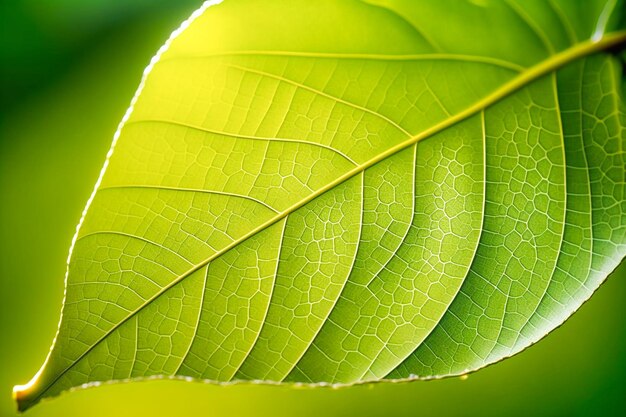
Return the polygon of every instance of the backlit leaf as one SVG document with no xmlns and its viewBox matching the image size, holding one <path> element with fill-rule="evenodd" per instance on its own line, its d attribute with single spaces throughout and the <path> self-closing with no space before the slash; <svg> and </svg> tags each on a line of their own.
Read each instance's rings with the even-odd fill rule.
<svg viewBox="0 0 626 417">
<path fill-rule="evenodd" d="M 248 380 L 343 384 L 383 380 L 423 379 L 465 374 L 523 350 L 559 325 L 590 296 L 626 255 L 625 155 L 626 121 L 623 93 L 624 3 L 612 0 L 460 0 L 278 1 L 231 0 L 199 10 L 166 44 L 152 62 L 120 129 L 75 237 L 68 264 L 65 301 L 58 333 L 45 365 L 29 384 L 14 388 L 20 410 L 71 388 L 99 382 L 163 376 L 223 382 Z"/>
</svg>

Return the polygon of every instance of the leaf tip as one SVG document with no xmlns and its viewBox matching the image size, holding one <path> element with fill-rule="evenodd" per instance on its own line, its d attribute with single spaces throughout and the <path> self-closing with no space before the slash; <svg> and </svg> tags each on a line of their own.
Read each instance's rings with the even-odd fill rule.
<svg viewBox="0 0 626 417">
<path fill-rule="evenodd" d="M 39 401 L 35 388 L 38 384 L 40 376 L 43 368 L 36 373 L 30 381 L 25 384 L 21 385 L 15 385 L 12 390 L 12 398 L 16 401 L 17 405 L 18 412 L 23 412 L 34 405 Z"/>
<path fill-rule="evenodd" d="M 14 400 L 17 404 L 17 408 L 18 412 L 23 412 L 29 407 L 27 398 L 28 396 L 29 387 L 30 381 L 28 384 L 20 385 L 14 385 L 12 392 L 12 396 Z"/>
</svg>

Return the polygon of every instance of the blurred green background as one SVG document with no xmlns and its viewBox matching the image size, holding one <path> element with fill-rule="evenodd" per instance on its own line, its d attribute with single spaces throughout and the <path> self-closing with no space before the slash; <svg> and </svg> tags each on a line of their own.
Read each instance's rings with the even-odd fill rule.
<svg viewBox="0 0 626 417">
<path fill-rule="evenodd" d="M 56 330 L 62 297 L 66 255 L 77 221 L 97 177 L 116 128 L 137 86 L 143 69 L 171 31 L 200 4 L 200 0 L 9 0 L 0 4 L 2 107 L 0 123 L 0 416 L 16 415 L 10 391 L 14 384 L 27 382 L 42 364 Z M 394 385 L 387 384 L 338 389 L 304 389 L 264 386 L 215 386 L 198 383 L 162 381 L 110 385 L 74 392 L 43 403 L 28 411 L 26 416 L 237 416 L 241 415 L 304 416 L 616 416 L 626 415 L 626 315 L 623 308 L 626 297 L 626 264 L 622 266 L 575 316 L 537 345 L 515 357 L 471 375 L 467 380 L 455 379 Z"/>
</svg>

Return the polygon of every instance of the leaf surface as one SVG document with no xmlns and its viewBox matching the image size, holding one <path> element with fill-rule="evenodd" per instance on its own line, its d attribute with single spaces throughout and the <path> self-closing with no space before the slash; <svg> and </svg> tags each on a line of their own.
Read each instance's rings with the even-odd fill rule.
<svg viewBox="0 0 626 417">
<path fill-rule="evenodd" d="M 81 220 L 70 253 L 60 328 L 44 366 L 28 384 L 14 388 L 20 410 L 74 387 L 105 381 L 174 376 L 221 382 L 248 380 L 344 384 L 383 380 L 427 379 L 467 373 L 519 352 L 558 326 L 590 296 L 626 255 L 625 143 L 626 121 L 623 93 L 624 4 L 613 0 L 488 1 L 266 1 L 229 0 L 209 8 L 209 2 L 176 32 L 154 59 L 116 135 L 101 176 Z"/>
</svg>

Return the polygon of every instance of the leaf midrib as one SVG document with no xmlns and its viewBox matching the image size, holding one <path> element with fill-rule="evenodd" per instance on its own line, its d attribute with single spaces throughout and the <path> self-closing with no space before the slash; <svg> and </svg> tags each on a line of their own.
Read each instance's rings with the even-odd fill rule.
<svg viewBox="0 0 626 417">
<path fill-rule="evenodd" d="M 471 106 L 449 118 L 421 132 L 394 146 L 363 164 L 359 165 L 278 214 L 191 268 L 162 289 L 109 330 L 62 371 L 49 382 L 31 402 L 35 402 L 43 396 L 47 390 L 97 346 L 121 326 L 155 300 L 174 286 L 215 259 L 284 218 L 314 199 L 381 161 L 402 150 L 445 129 L 462 121 L 493 104 L 535 80 L 577 59 L 619 44 L 626 41 L 626 29 L 608 34 L 596 41 L 587 40 L 550 57 L 536 65 L 529 68 Z M 34 389 L 35 385 L 29 388 Z"/>
</svg>

